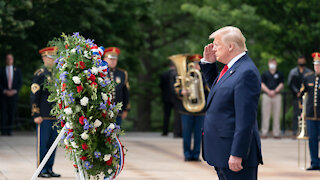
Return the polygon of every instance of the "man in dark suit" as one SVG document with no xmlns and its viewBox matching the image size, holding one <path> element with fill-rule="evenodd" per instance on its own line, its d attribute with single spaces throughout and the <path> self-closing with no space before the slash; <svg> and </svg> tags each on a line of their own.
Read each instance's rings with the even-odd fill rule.
<svg viewBox="0 0 320 180">
<path fill-rule="evenodd" d="M 258 164 L 262 164 L 261 146 L 257 123 L 257 114 L 258 104 L 261 88 L 261 84 L 260 75 L 255 65 L 248 55 L 244 37 L 239 28 L 228 26 L 220 29 L 213 33 L 209 38 L 214 38 L 214 42 L 208 45 L 204 49 L 204 57 L 201 61 L 201 68 L 207 83 L 211 88 L 207 102 L 207 111 L 204 123 L 204 135 L 203 139 L 204 143 L 204 157 L 208 164 L 214 166 L 220 179 L 223 180 L 250 180 L 257 179 Z M 218 72 L 216 60 L 226 65 L 220 73 Z"/>
<path fill-rule="evenodd" d="M 17 68 L 13 66 L 14 62 L 14 58 L 12 53 L 7 53 L 5 57 L 6 62 L 6 66 L 0 69 L 0 81 L 1 103 L 1 134 L 4 135 L 9 135 L 9 137 L 12 133 L 12 125 L 16 108 L 16 103 L 18 99 L 18 94 L 22 84 L 22 78 L 21 71 Z"/>
<path fill-rule="evenodd" d="M 174 126 L 173 131 L 174 137 L 181 137 L 182 135 L 182 130 L 180 114 L 179 115 L 178 109 L 180 100 L 177 98 L 174 89 L 174 84 L 176 80 L 176 75 L 177 75 L 175 66 L 171 61 L 169 69 L 170 67 L 170 69 L 162 73 L 160 77 L 160 86 L 162 94 L 162 99 L 164 111 L 163 130 L 162 134 L 163 136 L 167 136 L 168 132 L 171 110 L 174 109 Z"/>
</svg>

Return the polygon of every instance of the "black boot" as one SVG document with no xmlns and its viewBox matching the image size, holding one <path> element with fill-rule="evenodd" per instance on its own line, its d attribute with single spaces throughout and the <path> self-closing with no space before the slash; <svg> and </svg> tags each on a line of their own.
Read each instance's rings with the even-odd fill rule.
<svg viewBox="0 0 320 180">
<path fill-rule="evenodd" d="M 52 170 L 48 170 L 48 174 L 49 173 L 51 177 L 61 177 L 61 175 L 59 174 L 54 173 Z"/>
</svg>

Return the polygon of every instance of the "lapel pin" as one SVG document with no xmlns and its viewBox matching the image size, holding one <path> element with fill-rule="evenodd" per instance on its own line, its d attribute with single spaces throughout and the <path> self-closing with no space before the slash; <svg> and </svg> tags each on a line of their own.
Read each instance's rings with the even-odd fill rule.
<svg viewBox="0 0 320 180">
<path fill-rule="evenodd" d="M 234 72 L 231 70 L 230 73 L 231 74 Z"/>
</svg>

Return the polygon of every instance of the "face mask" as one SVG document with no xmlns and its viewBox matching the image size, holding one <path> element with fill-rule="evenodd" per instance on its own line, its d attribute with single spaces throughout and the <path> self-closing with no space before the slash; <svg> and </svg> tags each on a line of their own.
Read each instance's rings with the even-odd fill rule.
<svg viewBox="0 0 320 180">
<path fill-rule="evenodd" d="M 307 64 L 302 63 L 297 65 L 301 66 L 299 67 L 303 67 Z"/>
<path fill-rule="evenodd" d="M 278 65 L 276 65 L 272 63 L 273 64 L 269 64 L 269 69 L 271 70 L 275 70 L 277 66 Z"/>
</svg>

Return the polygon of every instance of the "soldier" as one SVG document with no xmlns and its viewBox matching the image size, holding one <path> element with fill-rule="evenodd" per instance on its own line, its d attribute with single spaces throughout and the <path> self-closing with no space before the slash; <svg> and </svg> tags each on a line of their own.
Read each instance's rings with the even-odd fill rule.
<svg viewBox="0 0 320 180">
<path fill-rule="evenodd" d="M 200 161 L 199 158 L 200 152 L 201 138 L 205 114 L 205 108 L 204 108 L 199 112 L 190 112 L 186 110 L 181 101 L 180 106 L 180 111 L 182 123 L 183 148 L 185 161 Z M 189 57 L 188 56 L 188 60 L 194 63 L 195 69 L 199 70 L 200 72 L 200 67 L 199 63 L 202 56 L 198 54 L 196 54 Z M 190 92 L 186 89 L 184 89 L 185 87 L 176 87 L 176 91 L 180 97 L 186 96 L 190 96 Z M 209 89 L 207 85 L 205 83 L 203 77 L 202 80 L 205 98 L 206 98 L 209 93 Z M 191 149 L 191 145 L 192 133 L 194 137 L 193 145 L 193 149 Z M 192 82 L 194 83 L 198 83 L 197 82 L 197 80 Z M 193 85 L 196 86 L 195 84 Z"/>
<path fill-rule="evenodd" d="M 115 47 L 110 47 L 105 49 L 104 54 L 104 58 L 103 60 L 107 62 L 110 70 L 109 73 L 109 78 L 113 79 L 116 83 L 117 84 L 112 94 L 113 96 L 113 102 L 118 103 L 118 102 L 122 102 L 123 104 L 122 109 L 119 113 L 116 119 L 116 124 L 120 126 L 122 122 L 123 119 L 126 119 L 129 109 L 130 111 L 129 96 L 129 87 L 128 74 L 126 70 L 118 68 L 117 66 L 118 60 L 118 56 L 120 53 L 120 49 Z"/>
<path fill-rule="evenodd" d="M 319 82 L 320 76 L 320 53 L 317 52 L 312 54 L 312 56 L 314 60 L 314 67 L 315 73 L 313 72 L 306 73 L 304 76 L 301 90 L 301 94 L 306 93 L 304 92 L 308 93 L 308 97 L 306 105 L 306 113 L 305 118 L 307 122 L 307 130 L 309 138 L 309 147 L 311 159 L 311 166 L 306 170 L 320 170 L 320 160 L 318 155 L 319 149 L 319 141 L 318 137 L 320 136 L 320 107 L 318 104 L 319 100 L 320 102 L 319 90 L 320 86 Z"/>
<path fill-rule="evenodd" d="M 51 75 L 52 69 L 54 66 L 54 55 L 56 55 L 57 47 L 48 47 L 43 49 L 38 52 L 41 54 L 44 65 L 43 67 L 37 70 L 34 74 L 33 83 L 32 81 L 30 100 L 32 109 L 31 110 L 34 121 L 37 125 L 37 166 L 39 166 L 41 162 L 55 140 L 57 136 L 57 128 L 53 125 L 57 122 L 55 117 L 49 115 L 52 107 L 53 107 L 53 103 L 49 103 L 47 100 L 49 95 L 49 90 L 44 88 L 44 84 L 46 83 L 46 79 L 51 80 Z M 54 162 L 55 154 L 55 150 L 53 153 L 39 175 L 39 177 L 47 178 L 54 177 L 60 177 L 60 174 L 57 174 L 52 171 L 52 167 Z"/>
</svg>

